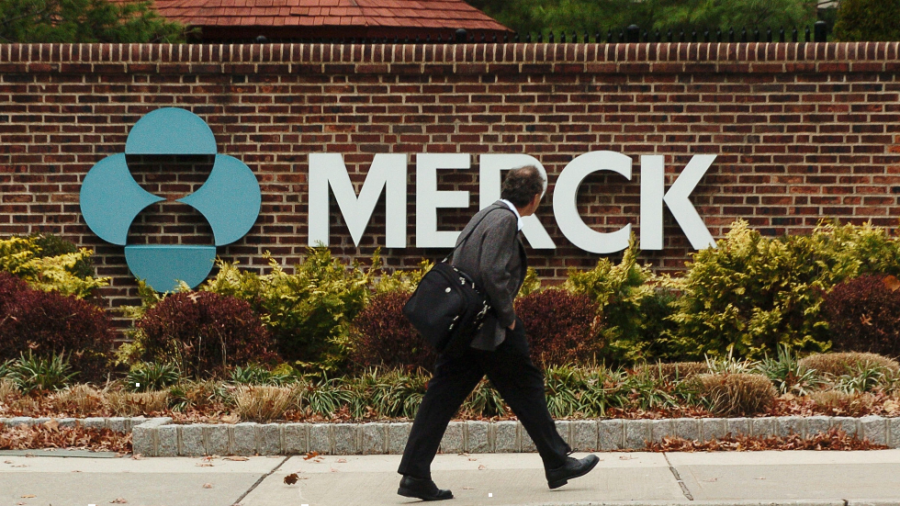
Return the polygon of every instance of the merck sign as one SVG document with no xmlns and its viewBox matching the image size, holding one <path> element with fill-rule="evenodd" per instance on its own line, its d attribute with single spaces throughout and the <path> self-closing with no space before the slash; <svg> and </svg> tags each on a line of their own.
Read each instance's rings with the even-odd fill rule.
<svg viewBox="0 0 900 506">
<path fill-rule="evenodd" d="M 333 193 L 355 245 L 359 244 L 382 192 L 386 202 L 386 247 L 407 248 L 407 154 L 376 154 L 358 196 L 355 192 L 341 154 L 315 153 L 309 155 L 309 245 L 329 245 L 329 190 Z M 688 197 L 715 160 L 716 155 L 695 155 L 667 192 L 664 183 L 664 157 L 659 155 L 640 156 L 640 248 L 644 250 L 663 250 L 663 207 L 665 203 L 695 249 L 714 247 L 716 243 Z M 599 171 L 612 171 L 632 180 L 632 159 L 620 153 L 609 151 L 593 151 L 575 157 L 558 176 L 552 198 L 554 216 L 561 231 L 572 244 L 590 253 L 611 254 L 627 248 L 631 231 L 631 223 L 614 232 L 599 232 L 586 225 L 578 213 L 576 202 L 578 187 L 589 174 Z M 472 156 L 468 154 L 444 154 L 420 153 L 416 155 L 415 226 L 417 248 L 446 248 L 454 246 L 459 231 L 438 231 L 437 226 L 437 210 L 441 208 L 467 208 L 469 200 L 469 191 L 438 191 L 437 186 L 437 171 L 443 169 L 470 170 Z M 533 164 L 546 176 L 546 171 L 536 158 L 523 154 L 485 154 L 479 156 L 480 206 L 484 208 L 500 198 L 502 171 Z M 523 219 L 523 233 L 532 247 L 538 249 L 555 249 L 556 245 L 535 215 Z"/>
<path fill-rule="evenodd" d="M 217 247 L 233 243 L 251 230 L 261 210 L 261 190 L 252 170 L 237 158 L 217 153 L 215 136 L 207 124 L 191 112 L 177 108 L 163 108 L 147 114 L 134 126 L 127 139 L 125 152 L 107 157 L 96 164 L 85 177 L 80 193 L 80 203 L 85 222 L 101 239 L 123 246 L 127 264 L 136 277 L 145 279 L 151 287 L 160 291 L 177 289 L 181 279 L 194 288 L 207 277 L 213 266 Z M 333 192 L 355 245 L 359 244 L 383 191 L 386 199 L 386 247 L 407 248 L 408 154 L 376 154 L 358 196 L 340 154 L 314 153 L 309 155 L 309 245 L 329 245 L 329 192 Z M 143 190 L 130 173 L 127 155 L 215 155 L 215 162 L 207 182 L 196 192 L 178 200 L 196 209 L 211 224 L 215 245 L 127 245 L 128 231 L 138 214 L 150 205 L 165 199 Z M 715 245 L 712 237 L 688 197 L 715 159 L 715 155 L 695 155 L 666 193 L 664 186 L 664 156 L 641 156 L 640 247 L 645 250 L 663 250 L 663 204 L 667 205 L 696 250 Z M 631 223 L 610 233 L 597 232 L 584 223 L 577 210 L 576 199 L 579 186 L 589 174 L 599 171 L 612 171 L 632 179 L 632 158 L 612 151 L 595 151 L 579 155 L 566 166 L 557 179 L 552 201 L 555 219 L 564 236 L 576 246 L 591 253 L 608 254 L 626 249 L 631 235 Z M 438 191 L 438 169 L 470 170 L 472 155 L 420 153 L 416 157 L 416 248 L 446 248 L 454 246 L 459 232 L 437 230 L 437 210 L 443 208 L 467 208 L 470 197 L 468 191 Z M 485 208 L 500 197 L 502 171 L 533 164 L 546 176 L 546 171 L 536 158 L 522 154 L 486 154 L 480 156 L 480 206 Z M 523 233 L 533 248 L 552 249 L 557 247 L 535 215 L 524 219 Z"/>
</svg>

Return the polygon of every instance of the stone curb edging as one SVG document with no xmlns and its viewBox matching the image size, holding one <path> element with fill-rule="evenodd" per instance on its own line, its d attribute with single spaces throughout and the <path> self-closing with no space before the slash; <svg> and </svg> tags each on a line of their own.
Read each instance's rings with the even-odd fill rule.
<svg viewBox="0 0 900 506">
<path fill-rule="evenodd" d="M 155 418 L 133 428 L 134 452 L 150 456 L 201 455 L 256 455 L 302 454 L 313 451 L 323 454 L 402 454 L 412 422 L 343 424 L 323 423 L 259 424 L 255 423 L 174 425 L 169 418 Z M 900 449 L 900 419 L 871 416 L 861 418 L 820 416 L 814 417 L 791 416 L 772 418 L 726 418 L 641 420 L 588 420 L 556 421 L 558 430 L 574 450 L 643 449 L 647 441 L 660 442 L 665 436 L 676 436 L 688 439 L 705 440 L 722 437 L 728 434 L 756 436 L 785 436 L 793 433 L 808 437 L 835 427 L 875 443 Z M 441 452 L 449 453 L 535 452 L 536 448 L 520 422 L 506 421 L 493 422 L 467 421 L 450 423 L 441 443 Z"/>
<path fill-rule="evenodd" d="M 403 452 L 412 422 L 362 423 L 301 423 L 173 424 L 171 417 L 149 418 L 111 418 L 57 419 L 61 426 L 107 427 L 118 432 L 132 433 L 133 451 L 145 456 L 260 455 L 284 455 L 309 453 L 349 455 L 366 454 L 399 454 Z M 894 448 L 900 448 L 900 418 L 868 416 L 862 418 L 818 416 L 807 417 L 790 416 L 765 418 L 685 418 L 652 420 L 605 419 L 556 421 L 557 429 L 574 451 L 604 451 L 622 449 L 643 449 L 648 441 L 661 442 L 662 438 L 675 436 L 695 440 L 707 440 L 732 435 L 761 436 L 786 436 L 792 433 L 807 437 L 837 427 L 852 435 Z M 536 448 L 519 421 L 465 421 L 449 423 L 439 449 L 444 453 L 502 453 L 535 452 Z M 43 424 L 50 418 L 21 418 L 0 419 L 7 426 Z"/>
<path fill-rule="evenodd" d="M 38 418 L 26 417 L 0 418 L 0 426 L 11 427 L 15 427 L 23 424 L 31 426 L 37 425 L 41 425 L 51 420 L 56 420 L 60 427 L 74 427 L 79 425 L 85 428 L 93 428 L 97 429 L 108 428 L 115 432 L 124 433 L 131 433 L 133 429 L 148 421 L 147 417 L 141 416 L 136 417 L 99 417 L 77 418 L 50 418 L 44 417 Z"/>
</svg>

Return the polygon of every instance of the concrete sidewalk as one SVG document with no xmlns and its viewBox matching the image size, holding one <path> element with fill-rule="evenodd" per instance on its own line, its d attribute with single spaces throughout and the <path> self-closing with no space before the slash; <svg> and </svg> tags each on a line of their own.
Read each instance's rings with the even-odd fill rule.
<svg viewBox="0 0 900 506">
<path fill-rule="evenodd" d="M 441 505 L 656 505 L 679 504 L 716 505 L 900 505 L 900 450 L 846 452 L 642 453 L 596 453 L 602 459 L 595 471 L 556 490 L 548 490 L 537 454 L 503 454 L 437 455 L 432 474 L 439 487 L 451 489 L 456 498 Z M 26 457 L 0 453 L 0 505 L 77 506 L 119 504 L 138 506 L 276 506 L 369 506 L 415 504 L 422 502 L 397 496 L 399 455 L 295 457 L 254 457 L 244 460 L 173 458 Z M 284 477 L 295 472 L 300 479 L 293 485 L 284 484 Z"/>
</svg>

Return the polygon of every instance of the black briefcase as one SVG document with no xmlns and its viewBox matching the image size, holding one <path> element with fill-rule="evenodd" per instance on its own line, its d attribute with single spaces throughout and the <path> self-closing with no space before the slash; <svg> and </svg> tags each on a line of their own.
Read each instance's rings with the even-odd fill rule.
<svg viewBox="0 0 900 506">
<path fill-rule="evenodd" d="M 486 316 L 491 307 L 487 299 L 478 289 L 470 277 L 460 270 L 445 262 L 439 262 L 422 278 L 417 288 L 403 308 L 403 313 L 431 347 L 439 353 L 459 356 L 468 347 L 483 324 Z"/>
</svg>

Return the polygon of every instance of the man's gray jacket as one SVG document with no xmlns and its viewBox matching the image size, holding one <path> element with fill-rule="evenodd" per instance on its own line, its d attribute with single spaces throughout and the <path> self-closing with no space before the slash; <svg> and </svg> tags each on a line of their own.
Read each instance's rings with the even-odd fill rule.
<svg viewBox="0 0 900 506">
<path fill-rule="evenodd" d="M 525 278 L 527 269 L 527 257 L 524 247 L 518 237 L 517 216 L 505 203 L 498 201 L 476 213 L 460 234 L 451 264 L 472 277 L 476 284 L 487 296 L 493 308 L 479 333 L 470 345 L 475 348 L 492 351 L 505 339 L 507 328 L 515 322 L 514 300 Z"/>
</svg>

